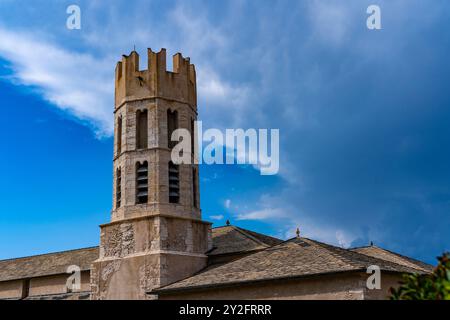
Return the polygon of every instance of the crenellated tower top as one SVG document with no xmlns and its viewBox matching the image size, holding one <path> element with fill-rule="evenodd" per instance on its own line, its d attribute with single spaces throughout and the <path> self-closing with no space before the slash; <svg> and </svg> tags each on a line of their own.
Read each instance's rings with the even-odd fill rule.
<svg viewBox="0 0 450 320">
<path fill-rule="evenodd" d="M 117 63 L 115 71 L 115 109 L 120 108 L 125 102 L 150 98 L 160 98 L 189 104 L 195 111 L 197 107 L 196 90 L 196 79 L 195 66 L 191 64 L 189 58 L 184 58 L 181 53 L 173 54 L 173 71 L 168 71 L 166 65 L 166 49 L 162 48 L 159 52 L 154 52 L 150 49 L 147 49 L 148 65 L 147 70 L 139 70 L 139 55 L 136 51 L 132 51 L 129 56 L 123 55 L 122 60 Z"/>
</svg>

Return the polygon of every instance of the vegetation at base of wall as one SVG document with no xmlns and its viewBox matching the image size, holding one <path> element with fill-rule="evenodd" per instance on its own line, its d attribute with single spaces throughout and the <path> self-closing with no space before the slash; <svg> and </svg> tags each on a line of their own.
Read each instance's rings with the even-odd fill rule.
<svg viewBox="0 0 450 320">
<path fill-rule="evenodd" d="M 438 257 L 439 264 L 433 271 L 431 274 L 405 274 L 401 283 L 401 285 L 398 289 L 391 288 L 391 300 L 450 300 L 450 253 L 445 253 L 440 257 Z"/>
</svg>

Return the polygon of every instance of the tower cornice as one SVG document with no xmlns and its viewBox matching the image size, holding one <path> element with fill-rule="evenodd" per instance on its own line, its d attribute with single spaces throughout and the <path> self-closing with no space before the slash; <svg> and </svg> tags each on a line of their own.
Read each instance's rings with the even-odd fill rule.
<svg viewBox="0 0 450 320">
<path fill-rule="evenodd" d="M 119 111 L 122 107 L 128 103 L 139 102 L 145 101 L 149 100 L 150 103 L 157 103 L 158 100 L 163 100 L 169 102 L 181 103 L 182 104 L 188 105 L 195 114 L 198 114 L 196 106 L 189 103 L 185 101 L 174 99 L 169 98 L 161 96 L 152 96 L 148 95 L 150 96 L 136 98 L 132 97 L 127 97 L 123 98 L 119 105 L 116 106 L 114 110 L 114 114 Z"/>
</svg>

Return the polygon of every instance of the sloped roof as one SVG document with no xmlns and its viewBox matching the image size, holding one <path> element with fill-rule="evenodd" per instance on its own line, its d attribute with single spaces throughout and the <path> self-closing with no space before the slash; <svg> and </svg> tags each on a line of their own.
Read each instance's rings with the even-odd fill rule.
<svg viewBox="0 0 450 320">
<path fill-rule="evenodd" d="M 212 229 L 213 247 L 208 253 L 209 256 L 242 252 L 246 252 L 264 249 L 282 242 L 282 240 L 271 237 L 234 226 L 225 226 Z"/>
<path fill-rule="evenodd" d="M 381 259 L 412 268 L 417 269 L 421 271 L 430 272 L 433 270 L 433 266 L 423 262 L 398 254 L 388 250 L 377 247 L 378 246 L 371 246 L 355 248 L 351 249 L 352 251 L 364 254 L 373 257 Z"/>
<path fill-rule="evenodd" d="M 68 265 L 76 265 L 80 267 L 82 271 L 90 270 L 91 263 L 99 257 L 99 247 L 92 247 L 61 252 L 45 254 L 21 258 L 2 260 L 0 262 L 0 281 L 4 281 L 43 276 L 66 273 Z"/>
<path fill-rule="evenodd" d="M 156 290 L 156 293 L 165 293 L 182 290 L 204 288 L 213 286 L 230 285 L 238 283 L 273 280 L 278 279 L 300 277 L 341 272 L 358 271 L 366 271 L 369 265 L 378 265 L 382 271 L 401 272 L 419 272 L 412 268 L 376 258 L 353 251 L 336 247 L 305 238 L 295 238 L 280 244 L 252 254 L 237 260 L 217 266 L 212 266 L 191 277 Z"/>
<path fill-rule="evenodd" d="M 99 247 L 92 247 L 79 249 L 12 259 L 4 260 L 0 260 L 0 281 L 5 281 L 66 273 L 67 267 L 71 265 L 79 265 L 82 271 L 90 270 L 90 266 L 99 256 Z M 240 252 L 249 252 L 264 249 L 274 244 L 282 242 L 281 240 L 258 233 L 232 226 L 212 228 L 213 249 L 207 254 L 212 256 L 216 255 Z"/>
<path fill-rule="evenodd" d="M 228 263 L 210 266 L 194 276 L 166 287 L 164 289 L 171 289 L 224 284 L 243 281 L 250 281 L 310 275 L 324 273 L 349 271 L 367 268 L 371 264 L 377 264 L 384 270 L 403 272 L 430 272 L 433 267 L 422 262 L 373 246 L 347 250 L 304 238 L 295 238 L 285 242 L 281 240 L 234 226 L 226 226 L 212 229 L 213 249 L 207 254 L 212 257 L 236 253 L 249 253 L 250 255 Z M 5 281 L 66 273 L 67 267 L 71 265 L 79 265 L 82 271 L 89 270 L 92 262 L 99 257 L 98 247 L 92 247 L 67 251 L 6 260 L 0 260 L 0 281 Z"/>
</svg>

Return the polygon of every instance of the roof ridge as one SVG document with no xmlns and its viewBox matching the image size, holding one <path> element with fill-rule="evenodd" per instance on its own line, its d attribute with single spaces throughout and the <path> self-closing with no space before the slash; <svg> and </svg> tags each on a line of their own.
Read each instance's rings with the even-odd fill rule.
<svg viewBox="0 0 450 320">
<path fill-rule="evenodd" d="M 352 272 L 365 273 L 370 265 L 377 265 L 383 272 L 406 273 L 422 273 L 416 269 L 362 254 L 347 249 L 305 238 L 295 237 L 273 246 L 229 262 L 220 265 L 213 269 L 206 268 L 195 275 L 160 288 L 155 291 L 160 291 L 192 289 L 205 286 L 217 287 L 223 285 L 231 285 L 235 283 L 274 280 L 287 277 L 292 278 L 305 277 L 326 274 L 331 274 L 343 272 Z"/>
<path fill-rule="evenodd" d="M 376 247 L 382 250 L 395 255 L 402 258 L 407 260 L 421 263 L 429 266 L 434 267 L 433 265 L 427 263 L 417 259 L 397 253 L 388 249 L 382 248 L 380 247 Z"/>
<path fill-rule="evenodd" d="M 237 231 L 254 241 L 266 247 L 271 247 L 271 246 L 263 242 L 250 234 L 243 229 L 240 228 L 236 226 L 230 226 L 233 228 Z"/>
<path fill-rule="evenodd" d="M 355 267 L 360 267 L 363 265 L 358 261 L 357 263 L 353 260 L 341 254 L 342 252 L 351 253 L 350 251 L 344 248 L 339 247 L 322 242 L 315 240 L 314 240 L 307 238 L 303 238 L 317 245 L 326 250 L 332 255 L 341 261 L 344 262 L 349 265 Z M 340 251 L 341 252 L 336 252 L 336 251 Z"/>
<path fill-rule="evenodd" d="M 339 256 L 347 262 L 347 261 L 351 262 L 349 264 L 356 267 L 360 267 L 367 268 L 366 264 L 360 261 L 368 259 L 370 263 L 374 263 L 380 267 L 383 265 L 410 269 L 422 272 L 424 271 L 416 268 L 403 265 L 390 261 L 375 257 L 374 257 L 348 249 L 342 248 L 332 245 L 324 243 L 319 241 L 308 239 L 309 240 L 329 251 L 334 250 L 338 250 L 343 253 L 352 255 L 356 258 L 363 258 L 356 261 L 348 257 L 339 254 Z M 338 255 L 335 253 L 331 252 L 334 255 Z"/>
<path fill-rule="evenodd" d="M 269 246 L 259 252 L 278 247 L 297 239 L 306 240 L 315 244 L 328 251 L 331 255 L 353 267 L 358 268 L 366 269 L 367 265 L 362 261 L 367 260 L 372 263 L 380 266 L 385 265 L 385 266 L 396 267 L 404 268 L 418 271 L 419 273 L 424 271 L 415 267 L 411 267 L 400 264 L 394 262 L 371 256 L 344 248 L 333 245 L 304 237 L 293 237 L 273 246 Z M 347 254 L 359 259 L 355 260 L 349 257 L 342 254 L 341 253 Z"/>
<path fill-rule="evenodd" d="M 249 233 L 251 235 L 255 234 L 263 237 L 268 238 L 274 241 L 278 241 L 280 244 L 283 240 L 263 233 L 244 228 L 238 227 L 239 229 L 244 231 L 245 232 Z M 264 240 L 260 240 L 263 242 L 264 242 Z M 256 237 L 255 235 L 254 237 Z"/>
<path fill-rule="evenodd" d="M 224 225 L 222 226 L 213 227 L 210 229 L 217 229 L 221 228 L 232 227 L 232 225 Z"/>
<path fill-rule="evenodd" d="M 434 268 L 435 266 L 432 265 L 414 258 L 409 257 L 387 249 L 377 246 L 369 246 L 365 247 L 361 247 L 353 248 L 351 250 L 366 248 L 374 247 L 387 253 L 392 254 L 400 258 L 405 260 L 409 263 L 416 264 L 421 264 L 425 266 L 419 266 L 421 265 L 417 266 L 424 269 L 426 265 L 428 267 Z"/>
<path fill-rule="evenodd" d="M 4 259 L 0 260 L 0 263 L 3 262 L 18 260 L 22 260 L 23 259 L 39 257 L 48 255 L 52 255 L 56 254 L 72 252 L 77 251 L 86 250 L 90 249 L 99 248 L 99 246 L 93 246 L 89 247 L 74 249 L 65 250 L 61 251 L 51 252 L 39 254 L 27 256 L 19 257 Z"/>
<path fill-rule="evenodd" d="M 360 246 L 352 247 L 348 248 L 348 250 L 352 250 L 366 248 L 375 247 L 379 248 L 378 246 L 374 245 L 363 245 L 365 246 Z"/>
</svg>

